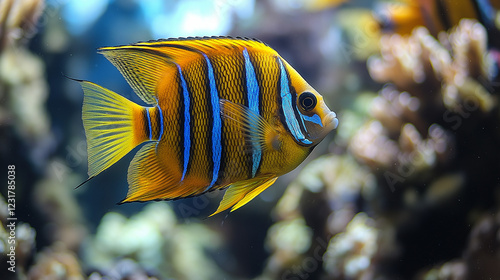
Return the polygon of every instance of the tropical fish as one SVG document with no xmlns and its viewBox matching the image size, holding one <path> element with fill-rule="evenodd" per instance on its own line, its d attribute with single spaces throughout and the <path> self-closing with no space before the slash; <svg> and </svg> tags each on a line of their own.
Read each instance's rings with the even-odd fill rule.
<svg viewBox="0 0 500 280">
<path fill-rule="evenodd" d="M 244 205 L 275 182 L 278 177 L 296 168 L 325 136 L 337 127 L 338 121 L 335 114 L 325 104 L 322 96 L 307 83 L 277 52 L 265 44 L 255 39 L 223 37 L 198 37 L 152 41 L 114 47 L 105 47 L 98 49 L 123 75 L 135 92 L 148 106 L 141 106 L 107 89 L 88 81 L 79 81 L 84 91 L 84 97 L 82 117 L 88 144 L 89 180 L 112 165 L 138 145 L 145 143 L 132 160 L 128 170 L 129 191 L 123 202 L 177 199 L 200 195 L 209 191 L 226 189 L 223 199 L 214 215 L 231 207 L 232 211 Z"/>
<path fill-rule="evenodd" d="M 487 28 L 488 32 L 494 33 L 498 36 L 498 26 L 495 26 L 495 21 L 500 5 L 499 1 L 479 0 L 467 0 L 463 1 L 449 0 L 424 0 L 420 1 L 406 0 L 401 0 L 400 2 L 384 3 L 380 4 L 376 10 L 376 14 L 382 27 L 386 29 L 389 29 L 401 34 L 406 34 L 411 33 L 412 29 L 417 26 L 426 26 L 430 31 L 432 35 L 437 36 L 438 32 L 445 31 L 458 24 L 462 18 L 473 18 L 478 20 Z"/>
</svg>

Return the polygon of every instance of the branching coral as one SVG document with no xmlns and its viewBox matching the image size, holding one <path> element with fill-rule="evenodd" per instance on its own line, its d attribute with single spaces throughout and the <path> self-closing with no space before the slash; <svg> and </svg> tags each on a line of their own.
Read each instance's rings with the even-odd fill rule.
<svg viewBox="0 0 500 280">
<path fill-rule="evenodd" d="M 465 119 L 471 124 L 482 118 L 468 118 L 472 115 L 488 115 L 497 105 L 496 98 L 490 93 L 493 70 L 486 48 L 486 31 L 480 24 L 472 20 L 462 20 L 460 24 L 447 35 L 442 34 L 441 43 L 432 37 L 424 27 L 416 28 L 410 37 L 403 37 L 397 34 L 385 36 L 381 40 L 381 57 L 372 57 L 368 62 L 368 68 L 375 81 L 390 83 L 380 91 L 379 95 L 373 102 L 371 112 L 374 119 L 361 128 L 351 142 L 350 149 L 355 156 L 376 170 L 381 168 L 396 175 L 393 179 L 400 181 L 417 176 L 435 167 L 445 165 L 456 155 L 454 131 L 460 128 Z"/>
<path fill-rule="evenodd" d="M 378 199 L 372 201 L 376 213 L 392 221 L 386 230 L 395 231 L 393 243 L 401 245 L 399 258 L 408 259 L 395 273 L 402 273 L 407 278 L 413 271 L 433 262 L 449 260 L 461 252 L 456 243 L 464 243 L 468 232 L 466 222 L 475 223 L 469 213 L 486 210 L 493 200 L 495 189 L 495 179 L 483 171 L 498 165 L 499 152 L 495 145 L 497 134 L 495 128 L 500 120 L 497 115 L 498 105 L 495 84 L 491 81 L 495 73 L 488 50 L 486 31 L 483 26 L 473 20 L 464 20 L 448 33 L 441 33 L 438 41 L 423 27 L 416 28 L 408 38 L 398 35 L 387 35 L 381 39 L 381 56 L 369 58 L 368 68 L 374 80 L 387 83 L 371 105 L 371 119 L 353 136 L 349 149 L 358 161 L 369 166 L 377 177 L 378 187 Z M 437 238 L 443 238 L 452 233 L 453 238 L 439 244 L 444 247 L 456 246 L 449 251 L 443 250 L 428 259 L 421 259 L 422 251 L 436 246 L 435 239 L 424 239 L 432 234 Z M 395 258 L 381 256 L 381 266 L 390 264 Z M 446 206 L 457 202 L 455 213 L 446 212 Z M 445 219 L 444 223 L 436 223 L 438 219 Z"/>
<path fill-rule="evenodd" d="M 56 244 L 50 248 L 46 248 L 43 252 L 38 255 L 34 266 L 30 268 L 29 275 L 29 279 L 62 279 L 77 280 L 84 279 L 80 265 L 76 256 L 74 253 L 64 248 L 63 244 Z"/>
<path fill-rule="evenodd" d="M 373 222 L 364 212 L 356 215 L 346 227 L 346 231 L 335 236 L 331 239 L 327 251 L 324 256 L 324 266 L 329 275 L 335 279 L 368 279 L 373 278 L 372 263 L 372 259 L 376 253 L 377 249 L 377 229 L 373 227 Z"/>
<path fill-rule="evenodd" d="M 477 213 L 488 211 L 498 202 L 498 181 L 491 171 L 500 168 L 500 150 L 497 146 L 499 120 L 496 87 L 492 80 L 495 73 L 486 44 L 487 36 L 484 27 L 472 20 L 462 20 L 458 26 L 434 39 L 424 27 L 415 28 L 410 36 L 386 35 L 381 40 L 381 55 L 368 60 L 368 70 L 374 80 L 385 84 L 376 97 L 369 100 L 369 115 L 363 125 L 357 125 L 355 134 L 346 133 L 351 114 L 345 113 L 339 132 L 347 146 L 348 154 L 336 154 L 313 161 L 303 171 L 297 180 L 290 185 L 277 207 L 278 225 L 304 219 L 306 227 L 316 229 L 312 235 L 303 235 L 311 242 L 307 251 L 288 253 L 275 246 L 266 272 L 286 278 L 324 277 L 338 279 L 412 279 L 419 275 L 427 275 L 436 279 L 462 279 L 469 268 L 466 260 L 457 259 L 464 253 L 472 250 L 465 249 L 470 229 L 469 224 L 478 224 Z M 269 240 L 274 240 L 278 234 L 269 230 Z M 276 261 L 288 259 L 279 256 L 293 257 L 290 263 Z M 366 231 L 365 239 L 356 237 Z M 485 260 L 485 269 L 491 268 Z"/>
<path fill-rule="evenodd" d="M 273 225 L 268 232 L 267 241 L 268 247 L 272 252 L 263 276 L 273 279 L 282 278 L 282 279 L 307 278 L 314 279 L 323 273 L 322 267 L 329 271 L 333 262 L 348 263 L 341 260 L 335 260 L 336 246 L 329 246 L 329 241 L 332 237 L 345 231 L 347 227 L 356 229 L 358 222 L 354 222 L 350 227 L 348 225 L 355 215 L 362 210 L 357 203 L 361 195 L 369 197 L 373 195 L 375 179 L 368 169 L 358 165 L 354 159 L 348 155 L 333 155 L 319 158 L 308 164 L 293 183 L 287 189 L 276 208 L 276 213 L 280 221 Z M 357 246 L 366 240 L 361 240 L 346 244 L 346 255 Z M 355 253 L 369 262 L 372 257 L 372 251 L 369 256 L 363 251 Z M 375 234 L 368 242 L 374 247 L 377 238 Z M 367 215 L 360 215 L 358 221 L 365 220 Z M 339 237 L 341 241 L 349 238 L 350 236 L 343 239 Z M 324 260 L 327 253 L 329 257 Z M 365 273 L 359 271 L 360 275 Z M 330 278 L 335 274 L 331 273 Z"/>
<path fill-rule="evenodd" d="M 44 0 L 5 0 L 0 3 L 0 52 L 7 46 L 15 43 L 16 41 L 30 38 L 34 34 L 38 20 L 42 13 L 44 6 Z"/>
<path fill-rule="evenodd" d="M 119 267 L 118 258 L 129 258 L 128 264 L 134 264 L 135 269 L 129 269 L 130 273 L 139 273 L 144 270 L 153 271 L 162 278 L 171 277 L 185 279 L 215 279 L 223 273 L 213 261 L 207 255 L 207 251 L 221 248 L 221 241 L 216 233 L 199 224 L 182 224 L 178 222 L 172 209 L 166 203 L 153 203 L 146 206 L 143 211 L 129 218 L 114 212 L 109 212 L 103 217 L 95 235 L 87 244 L 84 250 L 85 261 L 92 269 L 96 269 L 104 275 L 112 275 L 115 267 Z"/>
<path fill-rule="evenodd" d="M 42 14 L 45 1 L 35 0 L 6 0 L 0 2 L 0 129 L 5 130 L 12 128 L 30 148 L 31 160 L 41 167 L 40 155 L 46 155 L 49 146 L 52 142 L 47 111 L 44 105 L 48 95 L 48 86 L 44 75 L 45 67 L 41 59 L 29 52 L 25 45 L 28 39 L 35 34 L 37 23 Z"/>
</svg>

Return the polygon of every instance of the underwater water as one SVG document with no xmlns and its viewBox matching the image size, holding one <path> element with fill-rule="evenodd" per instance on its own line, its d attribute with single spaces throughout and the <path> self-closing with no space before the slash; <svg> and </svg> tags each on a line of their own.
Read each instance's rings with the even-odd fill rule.
<svg viewBox="0 0 500 280">
<path fill-rule="evenodd" d="M 427 279 L 500 279 L 500 113 L 499 108 L 500 18 L 498 1 L 464 1 L 459 8 L 441 0 L 418 2 L 407 1 L 323 0 L 164 0 L 0 0 L 0 221 L 0 279 Z M 83 91 L 75 79 L 93 81 L 141 105 L 141 101 L 117 69 L 96 49 L 164 38 L 219 35 L 258 38 L 273 48 L 323 96 L 328 107 L 337 113 L 339 124 L 298 168 L 278 179 L 276 183 L 239 210 L 207 217 L 216 210 L 225 191 L 218 191 L 179 200 L 118 204 L 127 194 L 127 169 L 139 146 L 107 170 L 75 190 L 88 177 L 86 136 L 82 121 Z"/>
</svg>

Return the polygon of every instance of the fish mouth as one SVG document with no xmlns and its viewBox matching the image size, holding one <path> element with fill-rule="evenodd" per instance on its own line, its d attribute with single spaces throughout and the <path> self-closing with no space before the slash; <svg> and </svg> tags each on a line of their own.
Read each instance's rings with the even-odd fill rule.
<svg viewBox="0 0 500 280">
<path fill-rule="evenodd" d="M 328 112 L 323 116 L 321 124 L 316 123 L 317 125 L 309 128 L 308 131 L 309 140 L 311 140 L 315 146 L 317 144 L 324 139 L 324 137 L 338 126 L 338 120 L 336 117 L 336 113 L 332 111 L 326 110 L 323 112 Z"/>
<path fill-rule="evenodd" d="M 324 126 L 329 129 L 327 130 L 332 130 L 337 128 L 339 122 L 337 118 L 336 117 L 336 113 L 332 111 L 330 111 L 325 117 L 324 122 Z"/>
</svg>

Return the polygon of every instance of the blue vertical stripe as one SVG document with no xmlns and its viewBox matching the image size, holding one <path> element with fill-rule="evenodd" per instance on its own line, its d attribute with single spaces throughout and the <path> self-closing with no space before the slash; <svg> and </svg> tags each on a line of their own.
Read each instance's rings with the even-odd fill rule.
<svg viewBox="0 0 500 280">
<path fill-rule="evenodd" d="M 259 88 L 258 83 L 256 77 L 255 70 L 250 59 L 247 49 L 245 48 L 243 52 L 245 63 L 245 71 L 247 90 L 247 94 L 249 109 L 253 112 L 258 115 L 260 114 L 259 109 Z M 252 139 L 252 147 L 253 151 L 252 156 L 252 177 L 255 177 L 262 158 L 261 147 L 257 143 L 257 139 Z M 257 124 L 253 124 L 253 127 L 256 129 Z"/>
<path fill-rule="evenodd" d="M 148 121 L 149 131 L 149 140 L 153 139 L 152 138 L 152 128 L 150 115 L 149 108 L 146 108 L 146 112 Z"/>
<path fill-rule="evenodd" d="M 163 125 L 164 120 L 163 117 L 162 110 L 159 105 L 158 103 L 157 107 L 160 117 L 160 131 L 158 141 L 160 141 L 161 140 L 164 128 L 164 123 Z"/>
<path fill-rule="evenodd" d="M 221 152 L 222 151 L 221 144 L 221 129 L 222 125 L 221 121 L 220 110 L 219 98 L 216 86 L 215 78 L 213 69 L 209 59 L 206 54 L 203 54 L 207 64 L 208 72 L 212 110 L 213 123 L 212 132 L 212 151 L 213 169 L 213 173 L 212 180 L 210 184 L 207 188 L 207 190 L 214 186 L 215 183 L 218 178 L 219 168 L 220 170 Z"/>
<path fill-rule="evenodd" d="M 190 133 L 190 97 L 185 79 L 184 78 L 180 66 L 176 64 L 178 69 L 181 82 L 182 92 L 183 90 L 184 110 L 184 149 L 183 153 L 184 157 L 183 164 L 183 172 L 182 176 L 181 181 L 184 180 L 187 170 L 190 157 L 191 138 Z"/>
<path fill-rule="evenodd" d="M 280 69 L 280 78 L 281 90 L 280 95 L 282 100 L 282 104 L 281 104 L 285 118 L 286 124 L 293 137 L 298 141 L 305 144 L 309 144 L 313 143 L 310 140 L 306 139 L 300 129 L 298 121 L 295 116 L 294 111 L 292 105 L 292 96 L 290 92 L 289 83 L 286 71 L 282 62 L 280 58 L 278 58 Z"/>
</svg>

